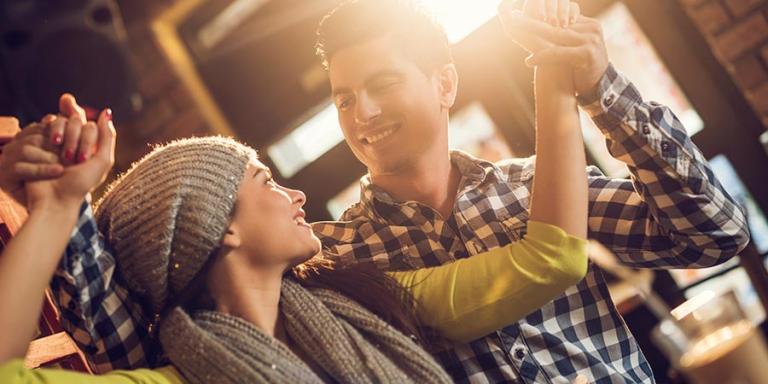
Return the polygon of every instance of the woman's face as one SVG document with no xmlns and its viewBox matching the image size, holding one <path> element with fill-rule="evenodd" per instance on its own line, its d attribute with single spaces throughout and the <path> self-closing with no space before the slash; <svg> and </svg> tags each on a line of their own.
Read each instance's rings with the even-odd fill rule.
<svg viewBox="0 0 768 384">
<path fill-rule="evenodd" d="M 306 197 L 303 192 L 278 185 L 272 178 L 271 170 L 258 160 L 250 160 L 238 193 L 235 213 L 230 227 L 238 236 L 240 250 L 247 252 L 250 262 L 259 265 L 274 265 L 286 262 L 290 265 L 298 264 L 317 254 L 321 248 L 320 242 L 305 219 L 305 213 L 302 208 L 306 201 Z"/>
</svg>

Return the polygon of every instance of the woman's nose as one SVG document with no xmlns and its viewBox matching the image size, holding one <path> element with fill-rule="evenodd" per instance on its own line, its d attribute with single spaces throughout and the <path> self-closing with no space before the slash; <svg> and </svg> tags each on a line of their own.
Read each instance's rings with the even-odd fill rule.
<svg viewBox="0 0 768 384">
<path fill-rule="evenodd" d="M 306 196 L 303 191 L 286 188 L 286 189 L 294 204 L 299 204 L 299 206 L 303 206 L 306 202 Z"/>
</svg>

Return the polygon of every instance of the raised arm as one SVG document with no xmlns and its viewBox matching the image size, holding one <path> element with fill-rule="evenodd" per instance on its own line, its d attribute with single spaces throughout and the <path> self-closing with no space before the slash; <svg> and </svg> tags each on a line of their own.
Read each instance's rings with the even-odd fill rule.
<svg viewBox="0 0 768 384">
<path fill-rule="evenodd" d="M 609 64 L 600 24 L 597 20 L 581 16 L 567 29 L 557 29 L 542 23 L 529 23 L 524 27 L 550 47 L 538 51 L 527 61 L 531 64 L 570 63 L 575 67 L 575 81 L 579 104 L 590 116 L 605 136 L 611 156 L 627 164 L 632 180 L 611 179 L 604 176 L 595 168 L 590 169 L 590 216 L 589 223 L 590 235 L 609 247 L 624 263 L 634 267 L 679 268 L 708 267 L 725 261 L 739 252 L 748 243 L 749 237 L 743 210 L 728 194 L 716 178 L 699 149 L 694 145 L 680 121 L 669 108 L 657 103 L 644 100 L 636 88 Z"/>
<path fill-rule="evenodd" d="M 146 367 L 150 365 L 147 359 L 153 344 L 148 332 L 150 320 L 145 317 L 141 305 L 132 299 L 126 290 L 115 277 L 115 262 L 108 246 L 98 231 L 89 200 L 85 198 L 80 207 L 77 223 L 50 284 L 53 295 L 61 313 L 61 326 L 70 334 L 81 349 L 86 353 L 98 372 L 106 372 L 111 370 Z M 0 158 L 0 188 L 12 195 L 17 201 L 26 204 L 25 181 L 49 180 L 60 176 L 63 171 L 62 162 L 69 165 L 73 162 L 65 159 L 67 153 L 76 153 L 77 160 L 90 158 L 99 136 L 83 130 L 84 112 L 72 95 L 63 94 L 59 102 L 61 116 L 65 119 L 50 115 L 43 119 L 44 124 L 28 126 L 3 147 L 3 154 Z M 49 152 L 42 152 L 38 147 L 45 147 Z"/>
<path fill-rule="evenodd" d="M 584 171 L 586 165 L 571 67 L 558 64 L 537 67 L 535 76 L 536 116 L 536 159 L 528 229 L 524 239 L 504 247 L 438 267 L 407 272 L 398 272 L 391 275 L 411 291 L 417 302 L 422 321 L 435 328 L 448 338 L 460 341 L 473 340 L 514 322 L 560 295 L 565 289 L 581 280 L 587 272 L 586 242 L 588 201 L 587 180 Z M 529 17 L 516 12 L 505 18 L 507 30 L 513 33 L 519 31 L 519 19 Z M 546 8 L 543 14 L 547 19 L 560 13 L 558 9 Z M 525 13 L 531 14 L 541 2 L 528 2 Z M 516 35 L 523 40 L 522 45 L 531 42 L 520 35 Z"/>
<path fill-rule="evenodd" d="M 51 278 L 78 216 L 78 210 L 85 195 L 101 181 L 113 163 L 114 143 L 114 130 L 111 122 L 103 112 L 97 124 L 91 123 L 83 129 L 98 131 L 99 140 L 98 151 L 89 159 L 79 164 L 64 169 L 61 177 L 53 180 L 29 182 L 25 185 L 27 204 L 30 214 L 28 219 L 0 256 L 0 307 L 15 309 L 12 311 L 5 311 L 0 314 L 0 339 L 4 341 L 0 346 L 0 362 L 23 357 L 36 326 L 44 290 Z"/>
</svg>

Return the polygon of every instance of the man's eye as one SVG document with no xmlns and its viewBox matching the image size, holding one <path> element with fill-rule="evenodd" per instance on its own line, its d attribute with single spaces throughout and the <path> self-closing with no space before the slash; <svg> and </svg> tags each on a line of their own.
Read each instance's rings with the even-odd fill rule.
<svg viewBox="0 0 768 384">
<path fill-rule="evenodd" d="M 345 99 L 340 101 L 337 103 L 337 108 L 342 111 L 348 109 L 351 104 L 350 100 L 349 99 Z"/>
</svg>

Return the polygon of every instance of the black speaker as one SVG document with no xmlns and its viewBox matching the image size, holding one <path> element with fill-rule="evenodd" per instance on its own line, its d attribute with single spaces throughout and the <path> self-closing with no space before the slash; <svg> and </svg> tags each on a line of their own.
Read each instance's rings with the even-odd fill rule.
<svg viewBox="0 0 768 384">
<path fill-rule="evenodd" d="M 112 0 L 0 0 L 0 60 L 2 75 L 0 82 L 0 114 L 8 114 L 16 116 L 25 123 L 39 119 L 43 114 L 58 111 L 58 96 L 65 91 L 73 93 L 80 103 L 92 111 L 97 111 L 105 107 L 113 108 L 116 119 L 129 118 L 141 109 L 141 98 L 125 45 L 125 31 L 116 2 Z"/>
</svg>

